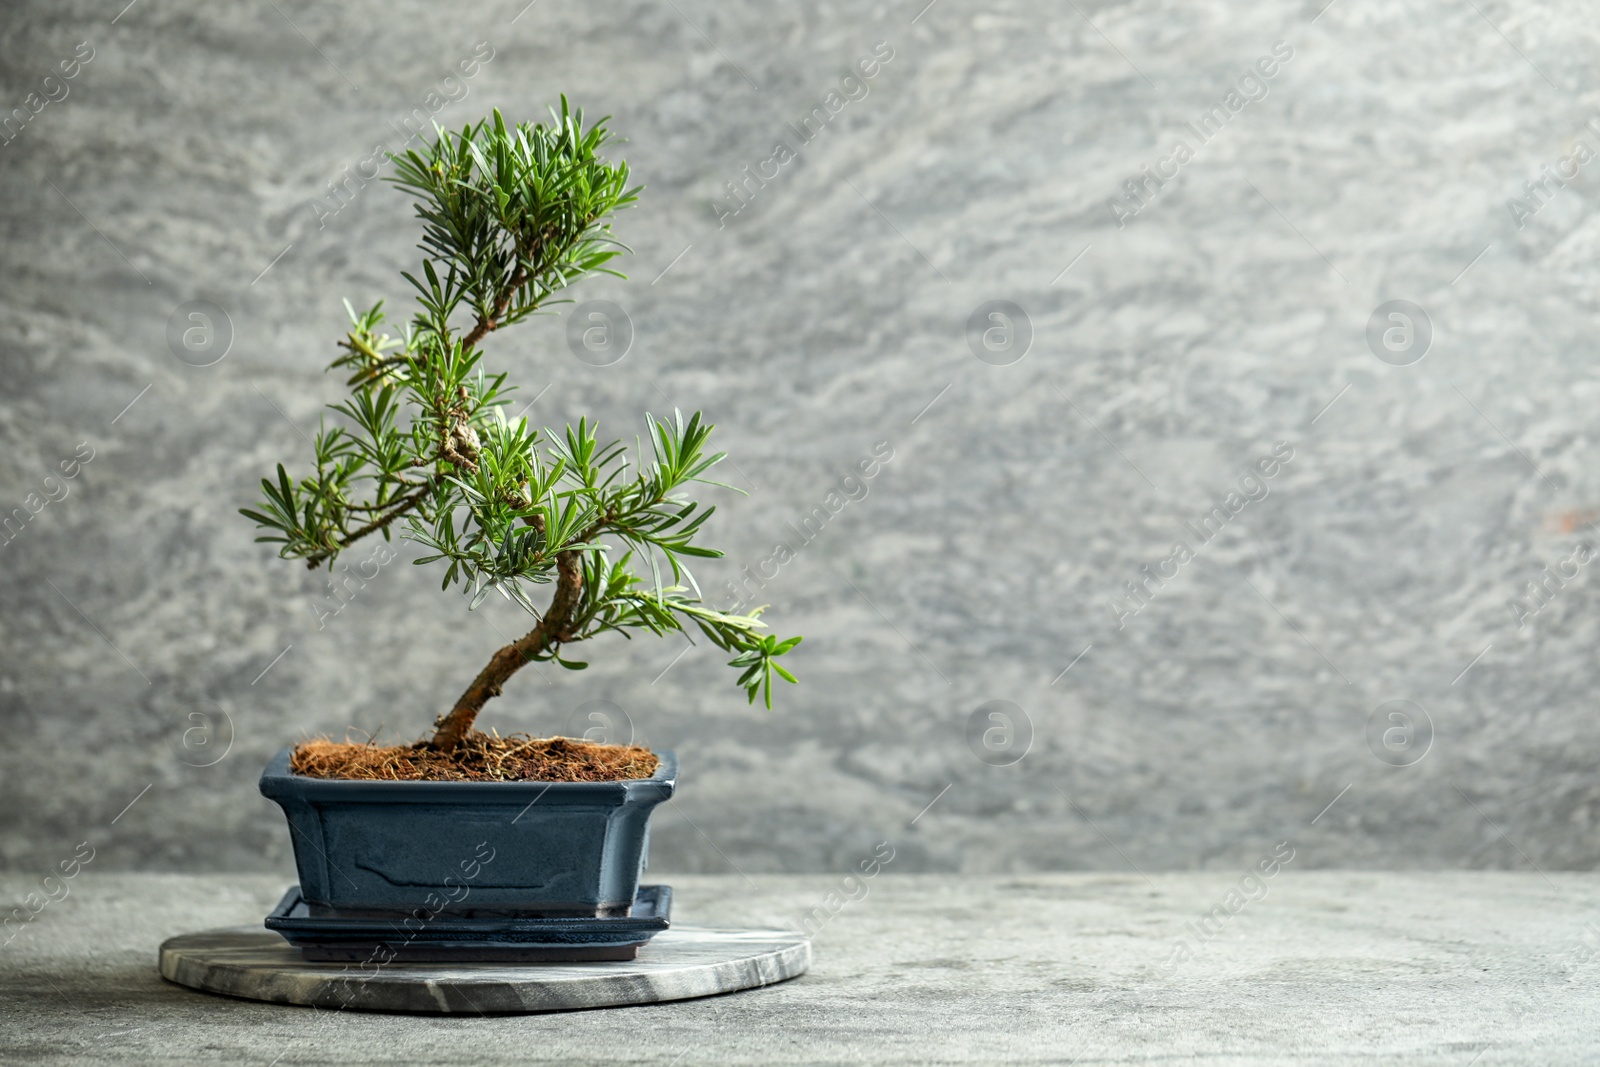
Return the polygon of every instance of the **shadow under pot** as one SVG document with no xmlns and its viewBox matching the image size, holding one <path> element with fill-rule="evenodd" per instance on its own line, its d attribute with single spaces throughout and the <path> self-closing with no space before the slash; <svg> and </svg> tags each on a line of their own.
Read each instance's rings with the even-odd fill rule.
<svg viewBox="0 0 1600 1067">
<path fill-rule="evenodd" d="M 289 770 L 290 750 L 285 748 L 268 764 L 258 784 L 262 794 L 282 807 L 290 827 L 301 892 L 311 915 L 352 918 L 405 918 L 419 909 L 467 918 L 548 918 L 629 916 L 647 860 L 649 815 L 674 793 L 678 766 L 673 751 L 658 752 L 659 766 L 650 778 L 605 782 L 532 782 L 382 781 L 320 779 L 294 774 Z"/>
</svg>

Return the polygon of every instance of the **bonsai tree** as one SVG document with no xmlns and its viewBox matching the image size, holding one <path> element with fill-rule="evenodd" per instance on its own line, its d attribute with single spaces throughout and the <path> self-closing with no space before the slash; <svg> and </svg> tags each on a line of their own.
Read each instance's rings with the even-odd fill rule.
<svg viewBox="0 0 1600 1067">
<path fill-rule="evenodd" d="M 414 563 L 442 566 L 442 590 L 459 585 L 475 610 L 492 591 L 520 605 L 537 621 L 523 636 L 499 649 L 437 722 L 429 747 L 450 754 L 467 738 L 480 711 L 526 663 L 548 661 L 579 670 L 587 663 L 570 658 L 569 646 L 608 632 L 664 634 L 695 628 L 731 659 L 752 704 L 759 694 L 771 708 L 773 676 L 796 680 L 777 660 L 802 640 L 765 635 L 760 608 L 743 615 L 720 612 L 706 605 L 684 560 L 722 554 L 696 542 L 713 508 L 700 506 L 683 492 L 694 482 L 721 485 L 706 476 L 725 454 L 707 452 L 712 427 L 699 416 L 646 417 L 648 446 L 602 443 L 587 418 L 558 435 L 506 420 L 507 376 L 487 369 L 482 348 L 489 336 L 547 309 L 570 284 L 593 271 L 623 277 L 607 265 L 627 249 L 611 236 L 612 216 L 637 202 L 625 162 L 608 163 L 599 153 L 610 139 L 603 120 L 588 127 L 563 97 L 549 124 L 507 125 L 500 113 L 456 133 L 437 127 L 435 142 L 394 156 L 394 183 L 413 194 L 424 231 L 421 275 L 403 274 L 418 293 L 418 309 L 399 338 L 383 333 L 383 303 L 359 312 L 345 301 L 352 325 L 329 369 L 347 373 L 350 397 L 331 406 L 341 425 L 321 427 L 314 444 L 314 472 L 295 480 L 280 463 L 274 479 L 263 479 L 261 506 L 242 510 L 287 557 L 316 568 L 368 536 L 404 536 L 427 549 Z M 542 611 L 533 596 L 544 585 L 554 586 Z"/>
</svg>

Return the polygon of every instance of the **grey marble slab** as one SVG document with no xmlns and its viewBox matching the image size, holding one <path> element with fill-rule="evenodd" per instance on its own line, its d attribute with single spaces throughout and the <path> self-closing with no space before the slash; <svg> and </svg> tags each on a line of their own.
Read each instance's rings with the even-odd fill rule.
<svg viewBox="0 0 1600 1067">
<path fill-rule="evenodd" d="M 249 999 L 322 1008 L 422 1013 L 466 1013 L 562 1011 L 681 1000 L 766 986 L 798 976 L 810 967 L 810 941 L 795 932 L 683 927 L 662 932 L 631 961 L 571 964 L 392 964 L 371 966 L 308 962 L 278 934 L 248 925 L 181 935 L 164 941 L 158 955 L 162 977 L 198 990 Z"/>
</svg>

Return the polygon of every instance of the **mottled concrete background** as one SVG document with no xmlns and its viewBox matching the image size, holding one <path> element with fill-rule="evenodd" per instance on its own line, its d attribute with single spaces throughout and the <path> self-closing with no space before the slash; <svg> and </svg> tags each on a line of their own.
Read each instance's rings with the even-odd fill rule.
<svg viewBox="0 0 1600 1067">
<path fill-rule="evenodd" d="M 711 530 L 730 556 L 699 571 L 712 589 L 763 561 L 880 441 L 894 456 L 760 592 L 781 632 L 807 634 L 779 711 L 748 710 L 714 649 L 613 640 L 587 673 L 526 672 L 483 720 L 504 730 L 581 731 L 596 700 L 626 709 L 639 738 L 680 751 L 684 789 L 655 825 L 658 870 L 837 870 L 891 838 L 904 871 L 1242 867 L 1291 839 L 1301 866 L 1591 868 L 1599 857 L 1593 660 L 1600 589 L 1586 564 L 1600 492 L 1593 424 L 1600 132 L 1593 9 L 1579 3 L 1156 3 L 710 4 L 705 2 L 311 3 L 11 3 L 0 18 L 0 109 L 23 108 L 0 144 L 0 442 L 0 717 L 0 867 L 41 871 L 93 841 L 96 868 L 289 870 L 287 832 L 254 783 L 269 754 L 299 735 L 355 728 L 413 738 L 525 619 L 504 603 L 473 613 L 402 559 L 349 578 L 350 605 L 329 618 L 323 575 L 277 560 L 236 513 L 278 459 L 304 470 L 308 435 L 341 385 L 323 372 L 343 323 L 339 299 L 402 301 L 416 233 L 403 195 L 351 177 L 417 108 L 458 124 L 496 107 L 531 118 L 562 93 L 613 121 L 646 194 L 618 227 L 635 249 L 626 283 L 603 278 L 577 294 L 623 306 L 636 334 L 621 362 L 597 367 L 569 350 L 565 312 L 494 339 L 492 351 L 546 425 L 591 414 L 620 436 L 672 405 L 708 412 L 735 462 Z M 1368 319 L 1391 299 L 1420 304 L 1410 350 L 1368 345 Z M 968 317 L 995 299 L 1017 304 L 1010 351 L 989 352 Z M 190 300 L 223 309 L 210 350 L 182 348 Z M 809 144 L 791 127 L 819 106 L 829 120 Z M 1193 529 L 1216 505 L 1229 519 L 1208 543 Z M 889 57 L 866 82 L 843 80 L 874 51 Z M 1152 172 L 1140 210 L 1121 189 Z"/>
</svg>

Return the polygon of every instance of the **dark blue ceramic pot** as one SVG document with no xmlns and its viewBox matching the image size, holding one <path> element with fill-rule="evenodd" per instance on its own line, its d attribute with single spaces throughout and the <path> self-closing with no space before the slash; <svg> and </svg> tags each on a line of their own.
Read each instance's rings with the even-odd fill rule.
<svg viewBox="0 0 1600 1067">
<path fill-rule="evenodd" d="M 608 782 L 459 782 L 330 780 L 294 775 L 289 768 L 290 750 L 285 748 L 268 764 L 258 784 L 262 794 L 283 807 L 290 828 L 302 894 L 314 916 L 403 917 L 446 910 L 459 917 L 588 917 L 628 915 L 648 852 L 648 820 L 653 808 L 673 795 L 678 770 L 674 752 L 659 752 L 660 764 L 651 778 Z"/>
</svg>

